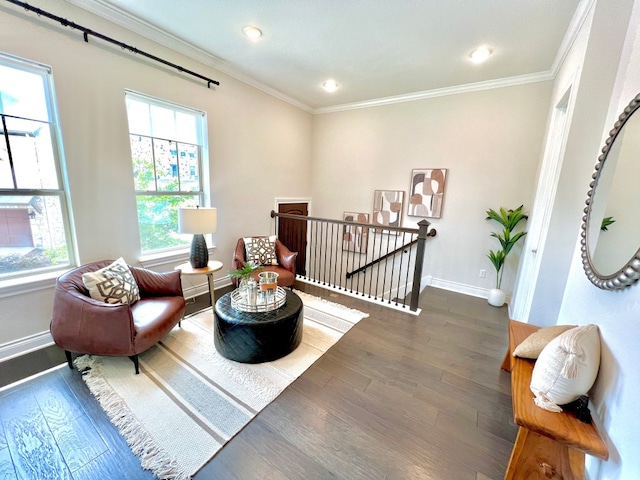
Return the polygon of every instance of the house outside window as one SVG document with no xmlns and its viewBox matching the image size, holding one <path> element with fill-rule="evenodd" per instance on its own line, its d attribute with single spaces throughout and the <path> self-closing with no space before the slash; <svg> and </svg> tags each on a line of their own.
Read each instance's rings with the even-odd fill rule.
<svg viewBox="0 0 640 480">
<path fill-rule="evenodd" d="M 49 67 L 0 52 L 0 280 L 31 275 L 68 266 L 73 255 L 69 212 L 62 165 L 61 141 L 57 118 L 52 75 Z"/>
<path fill-rule="evenodd" d="M 126 91 L 126 100 L 140 237 L 142 253 L 158 252 L 178 247 L 188 247 L 192 236 L 178 234 L 178 207 L 204 206 L 203 164 L 206 148 L 206 116 L 204 112 L 140 94 Z"/>
</svg>

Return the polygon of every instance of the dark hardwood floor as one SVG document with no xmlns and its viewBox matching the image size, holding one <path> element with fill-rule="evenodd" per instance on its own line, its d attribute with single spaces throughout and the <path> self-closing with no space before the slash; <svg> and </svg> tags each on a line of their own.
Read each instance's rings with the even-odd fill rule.
<svg viewBox="0 0 640 480">
<path fill-rule="evenodd" d="M 509 375 L 499 369 L 507 344 L 507 311 L 489 306 L 485 300 L 427 287 L 420 300 L 421 314 L 416 317 L 304 284 L 296 285 L 302 290 L 370 313 L 224 447 L 194 478 L 199 479 L 369 479 L 497 480 L 503 477 L 516 433 L 512 420 Z M 138 461 L 88 391 L 79 373 L 63 367 L 0 392 L 0 479 L 72 478 L 77 479 L 147 479 L 153 476 L 141 469 Z M 14 380 L 22 368 L 24 376 L 64 361 L 64 355 L 54 347 L 0 364 L 0 385 Z"/>
</svg>

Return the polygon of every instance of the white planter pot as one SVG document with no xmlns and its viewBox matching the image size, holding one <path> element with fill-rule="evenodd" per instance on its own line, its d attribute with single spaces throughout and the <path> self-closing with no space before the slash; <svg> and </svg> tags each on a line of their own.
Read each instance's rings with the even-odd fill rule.
<svg viewBox="0 0 640 480">
<path fill-rule="evenodd" d="M 489 304 L 496 307 L 501 307 L 505 304 L 506 294 L 502 290 L 495 288 L 489 291 L 489 294 L 487 299 Z"/>
</svg>

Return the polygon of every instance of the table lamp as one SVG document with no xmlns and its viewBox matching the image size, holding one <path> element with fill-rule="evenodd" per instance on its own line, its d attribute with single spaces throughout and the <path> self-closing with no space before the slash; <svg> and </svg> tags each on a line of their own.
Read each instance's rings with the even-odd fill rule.
<svg viewBox="0 0 640 480">
<path fill-rule="evenodd" d="M 193 234 L 189 259 L 190 263 L 193 268 L 202 268 L 207 267 L 209 258 L 207 245 L 204 236 L 205 233 L 215 233 L 217 226 L 217 208 L 178 208 L 178 229 L 179 233 Z"/>
</svg>

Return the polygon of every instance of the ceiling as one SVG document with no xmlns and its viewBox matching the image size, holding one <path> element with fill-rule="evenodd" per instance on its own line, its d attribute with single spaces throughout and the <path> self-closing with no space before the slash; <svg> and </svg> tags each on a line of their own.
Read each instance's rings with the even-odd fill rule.
<svg viewBox="0 0 640 480">
<path fill-rule="evenodd" d="M 541 80 L 552 78 L 577 29 L 586 0 L 191 0 L 68 0 L 73 3 L 155 40 L 310 111 L 318 112 L 423 96 L 477 86 Z M 480 45 L 487 45 L 494 53 L 485 63 L 478 65 L 469 61 L 469 52 Z M 241 30 L 247 25 L 255 25 L 264 32 L 256 43 L 247 39 Z M 340 87 L 331 95 L 322 89 L 322 83 L 330 77 L 337 82 Z"/>
</svg>

